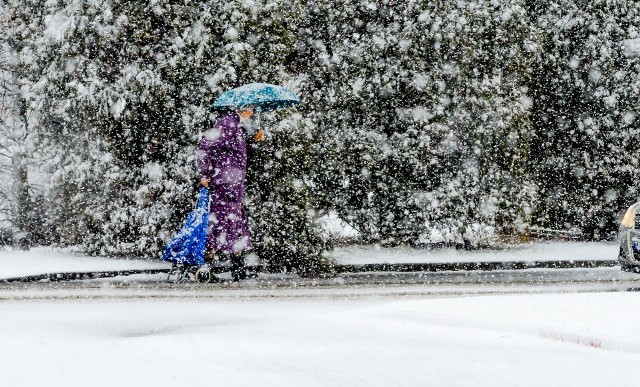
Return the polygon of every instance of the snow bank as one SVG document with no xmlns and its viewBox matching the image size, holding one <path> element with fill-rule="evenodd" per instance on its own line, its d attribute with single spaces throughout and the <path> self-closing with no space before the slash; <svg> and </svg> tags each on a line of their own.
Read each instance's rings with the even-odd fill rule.
<svg viewBox="0 0 640 387">
<path fill-rule="evenodd" d="M 169 268 L 170 265 L 159 260 L 151 261 L 136 259 L 121 259 L 98 257 L 92 257 L 61 250 L 55 250 L 47 248 L 36 248 L 29 251 L 16 251 L 0 248 L 0 278 L 8 278 L 49 273 L 107 271 L 156 269 Z"/>
<path fill-rule="evenodd" d="M 322 227 L 323 233 L 327 236 L 335 238 L 354 238 L 358 236 L 358 232 L 352 227 L 348 224 L 339 218 L 335 212 L 332 212 L 318 219 L 318 224 Z"/>
<path fill-rule="evenodd" d="M 476 297 L 409 300 L 337 301 L 234 301 L 218 302 L 176 301 L 102 302 L 0 303 L 0 333 L 4 349 L 0 366 L 0 384 L 11 386 L 31 386 L 34 381 L 33 369 L 45 376 L 49 386 L 111 386 L 115 385 L 190 386 L 218 385 L 305 386 L 347 385 L 386 386 L 394 385 L 409 386 L 603 386 L 615 382 L 615 386 L 635 386 L 640 376 L 640 332 L 636 327 L 640 312 L 640 293 L 599 293 L 593 294 Z"/>
<path fill-rule="evenodd" d="M 534 243 L 519 245 L 502 250 L 491 250 L 469 251 L 450 249 L 385 248 L 373 245 L 369 246 L 352 246 L 338 248 L 327 254 L 341 264 L 406 263 L 443 263 L 466 262 L 502 262 L 565 261 L 612 260 L 617 260 L 619 246 L 615 243 L 579 242 L 538 242 Z"/>
</svg>

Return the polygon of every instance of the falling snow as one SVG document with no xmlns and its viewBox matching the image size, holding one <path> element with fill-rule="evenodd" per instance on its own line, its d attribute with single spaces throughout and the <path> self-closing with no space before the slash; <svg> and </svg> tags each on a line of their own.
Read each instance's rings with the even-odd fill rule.
<svg viewBox="0 0 640 387">
<path fill-rule="evenodd" d="M 258 256 L 277 265 L 323 271 L 332 265 L 322 253 L 345 241 L 419 247 L 433 244 L 471 248 L 492 248 L 530 236 L 531 230 L 542 228 L 562 232 L 575 229 L 584 240 L 611 240 L 616 236 L 619 213 L 640 197 L 637 146 L 640 93 L 639 31 L 635 24 L 640 12 L 638 2 L 605 3 L 564 0 L 543 4 L 527 0 L 446 2 L 292 1 L 134 2 L 116 0 L 43 2 L 11 0 L 2 4 L 2 128 L 0 132 L 0 241 L 75 247 L 92 254 L 157 257 L 195 202 L 197 146 L 201 137 L 216 138 L 214 123 L 219 116 L 209 105 L 224 91 L 250 83 L 270 83 L 290 87 L 303 101 L 299 107 L 261 114 L 249 125 L 248 136 L 264 128 L 266 144 L 250 144 L 245 205 Z M 328 219 L 353 231 L 347 239 L 322 230 Z"/>
<path fill-rule="evenodd" d="M 8 0 L 0 2 L 0 331 L 0 385 L 33 385 L 36 379 L 52 385 L 577 385 L 637 385 L 638 375 L 638 275 L 616 259 L 634 246 L 632 238 L 616 243 L 624 210 L 640 199 L 640 1 L 527 0 L 486 1 L 254 0 L 173 1 L 85 0 Z M 248 220 L 249 233 L 239 238 L 225 231 L 215 236 L 241 250 L 251 247 L 250 266 L 262 270 L 256 279 L 231 284 L 225 271 L 217 284 L 168 283 L 160 255 L 194 206 L 201 181 L 195 164 L 227 153 L 225 134 L 215 125 L 223 114 L 211 105 L 223 92 L 248 85 L 276 84 L 294 92 L 302 104 L 269 112 L 265 104 L 232 135 L 248 157 L 235 167 L 210 171 L 228 188 L 246 176 L 244 197 L 226 221 Z M 116 278 L 87 279 L 73 274 L 113 270 L 121 271 Z M 196 151 L 202 139 L 220 144 L 214 156 Z M 224 216 L 200 217 L 215 224 Z M 539 237 L 574 241 L 538 241 Z M 224 271 L 233 263 L 217 262 Z"/>
</svg>

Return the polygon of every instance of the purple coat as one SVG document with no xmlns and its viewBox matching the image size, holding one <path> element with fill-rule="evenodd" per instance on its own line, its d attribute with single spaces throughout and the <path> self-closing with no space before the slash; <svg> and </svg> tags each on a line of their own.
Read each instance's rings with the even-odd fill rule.
<svg viewBox="0 0 640 387">
<path fill-rule="evenodd" d="M 210 180 L 209 186 L 211 195 L 209 226 L 207 238 L 207 248 L 220 253 L 238 253 L 252 249 L 251 239 L 243 203 L 247 161 L 247 148 L 245 134 L 245 128 L 237 113 L 230 113 L 219 120 L 213 128 L 205 133 L 199 144 L 196 159 L 198 171 L 201 178 L 206 178 Z"/>
</svg>

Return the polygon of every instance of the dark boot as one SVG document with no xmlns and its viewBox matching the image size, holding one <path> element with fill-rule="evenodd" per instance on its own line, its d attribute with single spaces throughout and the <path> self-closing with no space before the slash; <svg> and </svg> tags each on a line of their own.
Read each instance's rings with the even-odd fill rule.
<svg viewBox="0 0 640 387">
<path fill-rule="evenodd" d="M 231 267 L 232 281 L 236 282 L 247 279 L 245 264 L 245 257 L 243 253 L 238 253 L 236 254 L 232 254 L 230 258 L 231 263 Z"/>
<path fill-rule="evenodd" d="M 212 250 L 211 249 L 207 249 L 205 252 L 204 258 L 205 262 L 210 263 L 214 261 L 215 257 L 215 252 Z"/>
</svg>

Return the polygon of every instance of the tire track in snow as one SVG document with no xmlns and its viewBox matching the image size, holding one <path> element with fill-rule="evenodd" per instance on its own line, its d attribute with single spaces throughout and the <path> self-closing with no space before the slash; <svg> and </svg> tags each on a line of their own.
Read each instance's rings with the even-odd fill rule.
<svg viewBox="0 0 640 387">
<path fill-rule="evenodd" d="M 621 351 L 629 353 L 640 354 L 640 341 L 637 342 L 581 333 L 558 327 L 541 327 L 537 324 L 517 322 L 520 324 L 506 323 L 498 320 L 482 319 L 463 316 L 428 312 L 424 313 L 413 311 L 397 311 L 397 315 L 390 317 L 388 312 L 379 317 L 425 325 L 435 325 L 445 327 L 453 327 L 463 329 L 475 329 L 496 332 L 508 332 L 514 334 L 537 337 L 545 339 L 584 346 L 596 349 Z"/>
</svg>

